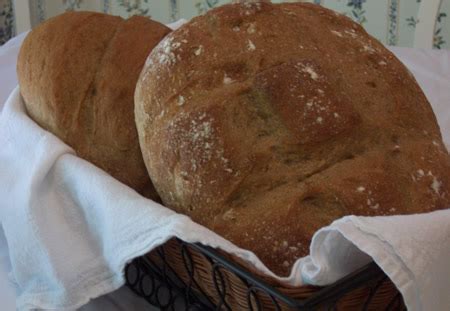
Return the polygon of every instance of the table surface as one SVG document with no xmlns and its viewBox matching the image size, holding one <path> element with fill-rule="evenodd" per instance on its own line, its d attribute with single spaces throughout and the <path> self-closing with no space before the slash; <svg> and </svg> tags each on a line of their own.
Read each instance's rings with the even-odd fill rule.
<svg viewBox="0 0 450 311">
<path fill-rule="evenodd" d="M 425 50 L 405 48 L 390 48 L 396 55 L 413 73 L 432 105 L 443 133 L 450 133 L 450 51 L 438 50 Z M 17 77 L 15 72 L 17 55 L 22 41 L 26 34 L 21 34 L 0 47 L 0 113 L 9 94 L 17 84 Z M 80 310 L 151 310 L 146 302 L 136 297 L 126 288 L 122 288 L 117 291 L 108 295 L 93 300 Z M 5 311 L 16 310 L 15 304 L 16 296 L 14 284 L 8 276 L 11 270 L 9 259 L 7 243 L 0 224 L 0 295 L 1 309 Z M 444 135 L 444 142 L 450 147 L 449 135 Z"/>
</svg>

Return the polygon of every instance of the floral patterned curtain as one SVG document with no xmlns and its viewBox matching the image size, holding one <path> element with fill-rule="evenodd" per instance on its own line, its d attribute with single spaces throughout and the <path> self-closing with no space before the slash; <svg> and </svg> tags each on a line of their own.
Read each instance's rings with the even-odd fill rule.
<svg viewBox="0 0 450 311">
<path fill-rule="evenodd" d="M 214 7 L 230 2 L 232 0 L 18 0 L 22 1 L 29 1 L 31 13 L 31 25 L 35 26 L 46 19 L 69 10 L 81 10 L 96 11 L 126 17 L 133 15 L 145 15 L 163 23 L 172 22 L 181 18 L 189 19 L 194 16 L 201 14 Z M 271 0 L 275 3 L 284 1 L 291 2 L 299 1 L 314 2 L 347 15 L 364 26 L 368 32 L 387 45 L 407 46 L 412 47 L 414 40 L 414 34 L 416 26 L 420 22 L 417 17 L 419 7 L 424 0 L 293 0 Z M 439 49 L 444 48 L 450 48 L 450 0 L 443 0 L 436 23 L 434 39 L 434 47 Z M 0 45 L 14 34 L 12 0 L 0 0 Z"/>
<path fill-rule="evenodd" d="M 14 34 L 15 33 L 14 26 L 14 18 L 12 0 L 0 0 L 0 45 L 1 45 L 11 38 Z"/>
</svg>

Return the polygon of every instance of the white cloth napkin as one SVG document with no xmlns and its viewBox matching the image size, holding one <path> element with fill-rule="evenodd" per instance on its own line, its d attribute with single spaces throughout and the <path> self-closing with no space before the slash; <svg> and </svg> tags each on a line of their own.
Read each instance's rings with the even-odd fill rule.
<svg viewBox="0 0 450 311">
<path fill-rule="evenodd" d="M 364 265 L 370 257 L 376 262 L 393 281 L 402 294 L 406 304 L 409 310 L 450 310 L 450 209 L 430 213 L 404 216 L 378 217 L 364 217 L 348 216 L 334 222 L 329 226 L 318 231 L 314 236 L 311 248 L 311 255 L 307 258 L 302 270 L 305 281 L 309 280 L 313 283 L 319 285 L 325 285 L 350 273 L 356 267 Z"/>
</svg>

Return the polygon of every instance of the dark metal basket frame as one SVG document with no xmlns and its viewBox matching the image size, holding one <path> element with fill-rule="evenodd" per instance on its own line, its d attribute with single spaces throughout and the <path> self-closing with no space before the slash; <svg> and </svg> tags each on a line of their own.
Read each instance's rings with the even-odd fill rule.
<svg viewBox="0 0 450 311">
<path fill-rule="evenodd" d="M 147 255 L 136 259 L 126 267 L 126 278 L 128 287 L 151 304 L 165 310 L 232 310 L 227 301 L 227 289 L 224 276 L 223 269 L 236 275 L 247 286 L 247 304 L 249 310 L 263 310 L 259 296 L 263 294 L 270 298 L 275 310 L 281 310 L 281 305 L 294 310 L 317 310 L 318 308 L 328 310 L 335 310 L 339 299 L 353 290 L 363 287 L 369 288 L 369 293 L 361 310 L 367 310 L 378 289 L 388 278 L 379 267 L 373 262 L 336 282 L 319 290 L 306 299 L 297 300 L 287 296 L 275 288 L 269 285 L 240 265 L 226 258 L 213 248 L 199 244 L 189 244 L 178 239 L 176 240 L 180 245 L 181 253 L 185 270 L 189 276 L 188 282 L 184 282 L 181 278 L 167 262 L 164 247 L 159 247 L 155 251 L 159 258 L 159 265 Z M 190 249 L 192 248 L 207 258 L 211 265 L 213 282 L 219 301 L 214 302 L 201 288 L 194 277 L 195 268 Z M 402 297 L 398 292 L 385 307 L 384 310 L 396 310 L 404 308 Z"/>
</svg>

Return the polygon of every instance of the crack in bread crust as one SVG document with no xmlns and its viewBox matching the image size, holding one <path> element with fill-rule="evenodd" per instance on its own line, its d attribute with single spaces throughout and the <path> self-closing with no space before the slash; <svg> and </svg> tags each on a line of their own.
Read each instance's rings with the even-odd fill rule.
<svg viewBox="0 0 450 311">
<path fill-rule="evenodd" d="M 77 112 L 74 115 L 71 126 L 72 129 L 75 133 L 77 128 L 80 121 L 85 118 L 89 121 L 85 123 L 88 134 L 87 138 L 88 137 L 95 136 L 96 126 L 96 118 L 95 107 L 92 105 L 90 100 L 86 100 L 90 97 L 95 96 L 95 85 L 98 79 L 100 68 L 104 65 L 103 62 L 105 57 L 112 42 L 120 29 L 120 23 L 124 23 L 126 21 L 122 20 L 117 24 L 115 26 L 115 30 L 111 34 L 106 43 L 102 53 L 96 64 L 95 73 L 92 77 L 92 79 L 89 83 L 86 91 L 77 106 L 78 106 Z M 92 141 L 89 141 L 88 144 L 92 144 Z M 82 114 L 82 111 L 86 111 L 86 112 Z"/>
<path fill-rule="evenodd" d="M 139 146 L 133 113 L 134 103 L 133 95 L 140 71 L 149 52 L 170 30 L 163 25 L 142 17 L 133 17 L 125 21 L 120 17 L 91 12 L 66 12 L 39 25 L 30 32 L 24 41 L 19 54 L 17 68 L 19 82 L 27 111 L 32 119 L 45 129 L 53 133 L 74 149 L 80 157 L 93 163 L 120 181 L 148 197 L 157 198 L 144 164 Z"/>
</svg>

